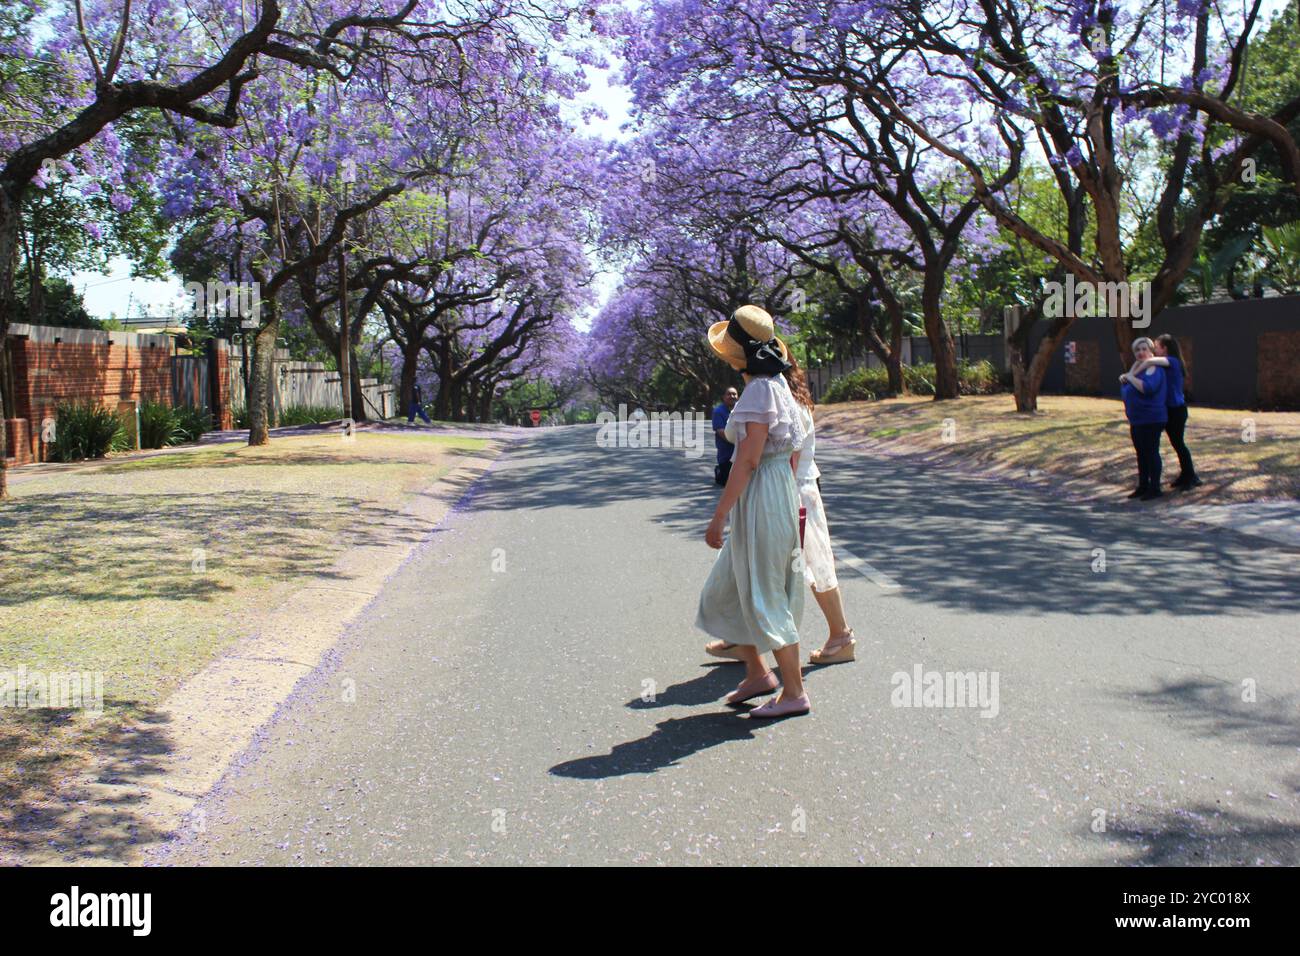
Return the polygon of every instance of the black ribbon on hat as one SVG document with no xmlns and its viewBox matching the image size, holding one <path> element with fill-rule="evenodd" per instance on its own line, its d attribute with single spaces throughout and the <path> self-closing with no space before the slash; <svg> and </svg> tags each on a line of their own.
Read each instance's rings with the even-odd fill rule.
<svg viewBox="0 0 1300 956">
<path fill-rule="evenodd" d="M 727 335 L 742 346 L 746 360 L 745 373 L 769 376 L 781 374 L 792 366 L 783 358 L 781 347 L 776 337 L 766 342 L 752 338 L 735 318 L 728 320 Z"/>
</svg>

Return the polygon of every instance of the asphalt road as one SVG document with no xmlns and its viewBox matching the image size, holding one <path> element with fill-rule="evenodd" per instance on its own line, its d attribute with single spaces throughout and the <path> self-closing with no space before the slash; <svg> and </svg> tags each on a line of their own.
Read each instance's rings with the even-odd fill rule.
<svg viewBox="0 0 1300 956">
<path fill-rule="evenodd" d="M 765 725 L 719 703 L 740 673 L 705 656 L 693 620 L 698 593 L 715 554 L 702 541 L 714 499 L 710 455 L 694 459 L 677 449 L 598 448 L 595 427 L 544 430 L 514 447 L 477 485 L 471 497 L 394 577 L 326 663 L 303 682 L 250 752 L 202 805 L 195 829 L 154 856 L 160 863 L 377 864 L 631 864 L 638 863 L 1099 864 L 1300 863 L 1300 552 L 1218 530 L 1159 523 L 1156 510 L 1126 503 L 1089 507 L 994 483 L 828 448 L 819 457 L 833 538 L 853 557 L 840 571 L 845 604 L 859 637 L 859 662 L 807 672 L 813 715 Z M 901 706 L 898 674 L 916 671 L 983 675 L 986 706 Z M 804 655 L 825 638 L 825 624 L 809 598 Z"/>
</svg>

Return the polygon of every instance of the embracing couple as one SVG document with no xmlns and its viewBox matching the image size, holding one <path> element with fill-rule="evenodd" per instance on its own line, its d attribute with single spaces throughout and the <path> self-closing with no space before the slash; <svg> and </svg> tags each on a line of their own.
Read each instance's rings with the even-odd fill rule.
<svg viewBox="0 0 1300 956">
<path fill-rule="evenodd" d="M 744 663 L 745 679 L 724 700 L 733 705 L 780 691 L 778 696 L 749 712 L 751 718 L 789 717 L 808 713 L 812 706 L 802 681 L 798 630 L 803 608 L 803 588 L 810 585 L 831 629 L 826 646 L 810 655 L 814 665 L 853 661 L 857 642 L 844 617 L 814 456 L 813 403 L 803 374 L 776 333 L 772 317 L 758 306 L 746 305 L 707 331 L 711 350 L 744 376 L 745 388 L 725 421 L 726 438 L 734 445 L 729 476 L 704 538 L 711 548 L 721 549 L 700 596 L 696 625 L 715 639 L 705 648 L 711 655 Z M 780 681 L 763 658 L 773 652 L 780 672 Z M 723 538 L 729 516 L 730 534 Z"/>
<path fill-rule="evenodd" d="M 1148 501 L 1162 496 L 1160 440 L 1162 433 L 1167 435 L 1179 461 L 1181 474 L 1170 484 L 1173 489 L 1186 490 L 1201 485 L 1185 437 L 1188 411 L 1185 393 L 1186 369 L 1179 344 L 1172 334 L 1163 334 L 1154 339 L 1140 336 L 1132 344 L 1134 362 L 1129 371 L 1120 376 L 1121 393 L 1138 464 L 1138 483 L 1128 497 Z"/>
</svg>

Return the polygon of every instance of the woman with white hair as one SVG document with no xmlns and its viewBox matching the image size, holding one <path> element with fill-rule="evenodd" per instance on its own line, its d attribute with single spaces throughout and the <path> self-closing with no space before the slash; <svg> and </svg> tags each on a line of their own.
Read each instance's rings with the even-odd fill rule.
<svg viewBox="0 0 1300 956">
<path fill-rule="evenodd" d="M 1147 501 L 1161 496 L 1161 474 L 1160 437 L 1168 421 L 1166 373 L 1164 369 L 1155 365 L 1140 367 L 1156 354 L 1151 338 L 1142 337 L 1134 341 L 1132 347 L 1135 358 L 1134 368 L 1120 376 L 1121 391 L 1138 465 L 1138 486 L 1127 497 Z"/>
</svg>

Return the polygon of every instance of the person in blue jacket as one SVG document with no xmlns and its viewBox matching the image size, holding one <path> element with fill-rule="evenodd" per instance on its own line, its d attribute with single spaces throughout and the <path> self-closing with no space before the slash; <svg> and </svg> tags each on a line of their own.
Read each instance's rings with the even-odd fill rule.
<svg viewBox="0 0 1300 956">
<path fill-rule="evenodd" d="M 413 390 L 408 417 L 408 424 L 413 424 L 417 414 L 426 424 L 431 424 L 431 420 L 425 410 L 424 411 L 421 387 L 416 381 L 413 385 Z"/>
<path fill-rule="evenodd" d="M 1147 366 L 1156 365 L 1166 369 L 1168 420 L 1165 431 L 1179 459 L 1180 475 L 1170 484 L 1173 488 L 1185 490 L 1199 486 L 1203 483 L 1196 473 L 1192 457 L 1185 440 L 1185 430 L 1188 417 L 1188 410 L 1184 389 L 1186 370 L 1179 344 L 1173 335 L 1166 333 L 1156 337 L 1153 344 L 1155 355 L 1133 369 L 1137 373 Z"/>
<path fill-rule="evenodd" d="M 1138 462 L 1138 487 L 1127 496 L 1145 501 L 1160 497 L 1162 493 L 1160 481 L 1162 465 L 1159 446 L 1161 434 L 1165 428 L 1169 417 L 1167 404 L 1167 374 L 1161 366 L 1141 364 L 1155 356 L 1153 341 L 1142 336 L 1134 341 L 1132 347 L 1136 362 L 1132 369 L 1120 376 L 1121 393 Z"/>
</svg>

